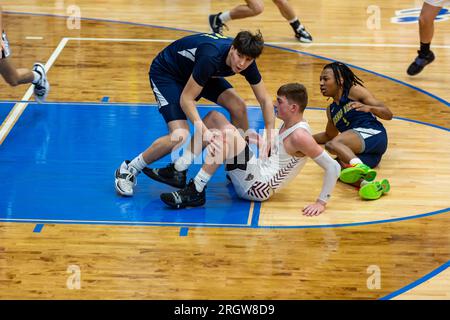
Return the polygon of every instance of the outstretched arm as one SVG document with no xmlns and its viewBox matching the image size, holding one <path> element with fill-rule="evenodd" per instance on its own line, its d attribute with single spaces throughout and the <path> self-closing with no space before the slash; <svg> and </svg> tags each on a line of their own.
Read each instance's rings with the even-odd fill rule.
<svg viewBox="0 0 450 320">
<path fill-rule="evenodd" d="M 327 203 L 336 184 L 336 182 L 340 172 L 340 165 L 334 160 L 318 145 L 310 134 L 301 128 L 290 135 L 288 139 L 288 143 L 285 150 L 290 154 L 294 155 L 299 152 L 313 159 L 325 172 L 323 179 L 322 189 L 320 194 L 315 203 L 306 206 L 303 210 L 305 216 L 317 216 L 323 212 Z M 290 153 L 295 150 L 298 152 Z"/>
</svg>

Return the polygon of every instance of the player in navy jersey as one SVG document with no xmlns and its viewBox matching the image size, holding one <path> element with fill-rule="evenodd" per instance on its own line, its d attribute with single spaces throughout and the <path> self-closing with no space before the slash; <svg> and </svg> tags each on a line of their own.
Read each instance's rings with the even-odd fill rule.
<svg viewBox="0 0 450 320">
<path fill-rule="evenodd" d="M 197 34 L 188 36 L 175 41 L 158 54 L 151 64 L 149 75 L 150 84 L 158 104 L 159 110 L 168 126 L 169 134 L 159 138 L 147 149 L 131 161 L 125 160 L 115 172 L 115 186 L 118 193 L 124 196 L 132 196 L 137 175 L 142 171 L 153 179 L 181 188 L 185 185 L 187 168 L 202 149 L 202 144 L 209 144 L 214 134 L 204 125 L 196 107 L 196 102 L 202 97 L 222 106 L 229 112 L 233 124 L 244 131 L 248 130 L 248 122 L 245 102 L 237 94 L 230 83 L 223 78 L 240 73 L 250 85 L 262 109 L 267 136 L 267 141 L 271 142 L 271 131 L 274 126 L 274 116 L 273 105 L 255 61 L 262 53 L 264 42 L 261 33 L 253 34 L 247 31 L 240 31 L 233 40 L 218 34 Z M 188 140 L 190 135 L 187 118 L 194 124 L 196 136 L 180 158 L 165 168 L 151 170 L 147 165 L 176 150 Z M 265 147 L 264 152 L 269 152 L 269 147 Z"/>
<path fill-rule="evenodd" d="M 361 80 L 345 64 L 338 62 L 333 62 L 324 67 L 320 77 L 320 89 L 322 94 L 333 99 L 333 103 L 327 108 L 327 114 L 328 120 L 325 131 L 314 135 L 315 140 L 320 144 L 325 144 L 325 148 L 331 153 L 336 155 L 343 169 L 340 175 L 340 180 L 346 183 L 361 185 L 359 193 L 363 199 L 377 199 L 390 190 L 389 182 L 385 179 L 380 182 L 374 181 L 377 172 L 372 169 L 378 165 L 387 148 L 388 139 L 386 130 L 381 122 L 376 117 L 386 120 L 392 120 L 392 113 L 384 103 L 376 99 L 363 85 Z"/>
</svg>

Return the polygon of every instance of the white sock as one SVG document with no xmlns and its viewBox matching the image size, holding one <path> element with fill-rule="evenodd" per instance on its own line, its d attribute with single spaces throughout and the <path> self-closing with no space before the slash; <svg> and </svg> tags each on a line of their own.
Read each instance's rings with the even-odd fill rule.
<svg viewBox="0 0 450 320">
<path fill-rule="evenodd" d="M 184 150 L 183 155 L 175 161 L 174 166 L 177 171 L 184 171 L 188 169 L 194 159 L 194 154 L 192 154 L 188 149 Z"/>
<path fill-rule="evenodd" d="M 363 164 L 363 162 L 358 158 L 355 158 L 351 159 L 349 163 L 353 166 L 357 164 Z"/>
<path fill-rule="evenodd" d="M 32 72 L 34 76 L 34 78 L 32 82 L 33 84 L 37 84 L 41 79 L 41 75 L 35 71 L 32 71 Z"/>
<path fill-rule="evenodd" d="M 298 20 L 298 17 L 295 17 L 295 18 L 287 22 L 291 23 L 289 24 L 296 22 L 294 21 Z"/>
<path fill-rule="evenodd" d="M 224 23 L 231 20 L 230 11 L 225 11 L 227 12 L 224 12 L 219 15 L 219 19 Z"/>
<path fill-rule="evenodd" d="M 195 178 L 194 177 L 194 182 L 197 192 L 202 192 L 204 188 L 210 179 L 211 177 L 211 175 L 206 172 L 202 169 L 197 173 L 197 174 Z"/>
<path fill-rule="evenodd" d="M 140 173 L 147 165 L 143 158 L 143 154 L 141 153 L 128 164 L 128 168 L 130 171 L 131 172 L 136 175 Z"/>
</svg>

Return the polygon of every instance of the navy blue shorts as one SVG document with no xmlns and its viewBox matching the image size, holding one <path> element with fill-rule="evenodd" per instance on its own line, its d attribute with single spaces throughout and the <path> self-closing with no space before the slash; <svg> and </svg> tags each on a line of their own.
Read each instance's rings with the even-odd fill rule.
<svg viewBox="0 0 450 320">
<path fill-rule="evenodd" d="M 150 84 L 158 104 L 159 111 L 162 115 L 167 124 L 168 122 L 176 120 L 188 120 L 180 105 L 180 98 L 185 85 L 185 84 L 179 82 L 171 76 L 164 73 L 159 66 L 152 64 L 149 75 Z M 197 101 L 202 97 L 214 103 L 217 103 L 218 97 L 227 89 L 232 88 L 231 84 L 223 78 L 211 78 L 206 84 L 200 94 L 196 99 Z"/>
<path fill-rule="evenodd" d="M 388 141 L 387 134 L 384 128 L 364 128 L 361 127 L 357 128 L 352 129 L 360 138 L 362 142 L 363 150 L 360 154 L 357 154 L 358 158 L 360 158 L 362 162 L 372 168 L 376 167 L 379 163 L 383 155 L 387 149 Z"/>
</svg>

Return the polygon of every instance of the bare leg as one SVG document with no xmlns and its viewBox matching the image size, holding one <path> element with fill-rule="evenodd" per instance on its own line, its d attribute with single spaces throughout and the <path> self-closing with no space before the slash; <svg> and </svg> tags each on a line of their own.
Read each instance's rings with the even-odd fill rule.
<svg viewBox="0 0 450 320">
<path fill-rule="evenodd" d="M 220 145 L 218 147 L 210 145 L 205 161 L 205 163 L 201 168 L 210 175 L 213 175 L 216 170 L 224 163 L 224 160 L 233 158 L 244 150 L 246 146 L 246 142 L 242 137 L 237 129 L 219 112 L 212 111 L 205 117 L 204 121 L 210 130 L 218 129 L 222 134 L 222 139 L 216 142 Z"/>
<path fill-rule="evenodd" d="M 34 74 L 28 69 L 20 68 L 16 69 L 10 59 L 11 58 L 0 59 L 0 72 L 3 77 L 8 84 L 12 86 L 16 86 L 21 84 L 30 83 L 34 80 Z"/>
<path fill-rule="evenodd" d="M 290 4 L 287 0 L 273 0 L 273 1 L 278 8 L 281 14 L 286 20 L 291 21 L 295 18 L 296 18 L 296 15 L 294 10 Z"/>
<path fill-rule="evenodd" d="M 440 7 L 433 6 L 427 3 L 424 3 L 421 12 L 419 19 L 419 28 L 420 42 L 425 43 L 431 43 L 434 33 L 434 20 L 442 8 Z"/>
<path fill-rule="evenodd" d="M 326 150 L 333 154 L 337 155 L 341 161 L 345 163 L 349 163 L 351 159 L 357 158 L 356 154 L 362 152 L 362 145 L 361 140 L 357 133 L 350 130 L 345 132 L 344 132 L 325 144 Z"/>
<path fill-rule="evenodd" d="M 189 137 L 189 127 L 186 120 L 175 120 L 168 123 L 169 134 L 165 136 L 159 138 L 152 143 L 152 145 L 143 152 L 143 157 L 144 161 L 148 164 L 152 163 L 158 160 L 168 154 L 173 150 L 178 149 L 182 144 L 186 142 Z"/>
<path fill-rule="evenodd" d="M 231 123 L 236 127 L 245 131 L 247 131 L 249 127 L 247 111 L 245 101 L 241 98 L 238 95 L 234 89 L 230 87 L 230 89 L 224 91 L 218 98 L 218 103 L 223 106 L 229 111 L 231 119 Z"/>
<path fill-rule="evenodd" d="M 232 20 L 239 19 L 256 16 L 262 13 L 264 9 L 263 1 L 261 0 L 246 0 L 246 5 L 240 5 L 230 10 L 230 16 Z"/>
</svg>

